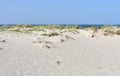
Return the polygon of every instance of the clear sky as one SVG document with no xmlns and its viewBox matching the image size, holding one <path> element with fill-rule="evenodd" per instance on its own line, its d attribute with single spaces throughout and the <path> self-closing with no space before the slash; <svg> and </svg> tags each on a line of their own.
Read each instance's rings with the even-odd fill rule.
<svg viewBox="0 0 120 76">
<path fill-rule="evenodd" d="M 120 0 L 0 0 L 0 24 L 120 24 Z"/>
</svg>

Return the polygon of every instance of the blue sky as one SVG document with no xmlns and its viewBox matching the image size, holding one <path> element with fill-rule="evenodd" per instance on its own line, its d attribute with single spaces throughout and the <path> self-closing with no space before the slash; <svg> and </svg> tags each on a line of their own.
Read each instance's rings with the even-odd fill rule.
<svg viewBox="0 0 120 76">
<path fill-rule="evenodd" d="M 0 0 L 0 24 L 120 24 L 120 0 Z"/>
</svg>

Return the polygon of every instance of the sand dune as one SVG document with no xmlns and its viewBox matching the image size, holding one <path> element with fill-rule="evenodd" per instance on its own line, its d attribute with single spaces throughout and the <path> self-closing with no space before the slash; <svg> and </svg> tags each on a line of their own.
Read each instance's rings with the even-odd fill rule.
<svg viewBox="0 0 120 76">
<path fill-rule="evenodd" d="M 100 34 L 102 33 L 97 33 L 94 38 L 91 38 L 92 32 L 90 31 L 79 30 L 79 33 L 74 34 L 70 32 L 65 32 L 61 34 L 51 37 L 45 36 L 41 36 L 41 34 L 46 34 L 42 32 L 34 32 L 31 34 L 18 33 L 10 32 L 1 32 L 0 35 L 0 76 L 119 76 L 120 74 L 120 60 L 119 62 L 120 54 L 119 56 L 120 50 L 120 38 L 118 35 L 110 36 L 104 36 Z"/>
</svg>

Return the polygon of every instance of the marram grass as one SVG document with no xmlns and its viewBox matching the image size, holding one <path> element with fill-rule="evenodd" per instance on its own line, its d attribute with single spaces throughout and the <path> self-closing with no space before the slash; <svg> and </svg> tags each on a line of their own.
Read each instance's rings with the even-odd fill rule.
<svg viewBox="0 0 120 76">
<path fill-rule="evenodd" d="M 13 26 L 5 25 L 0 28 L 0 31 L 10 31 L 21 32 L 25 32 L 38 31 L 44 31 L 46 29 L 53 30 L 57 29 L 60 30 L 67 29 L 70 31 L 68 32 L 79 33 L 78 29 L 91 30 L 95 33 L 96 32 L 98 32 L 98 30 L 102 30 L 104 32 L 110 30 L 114 30 L 114 26 L 107 25 L 103 26 L 100 28 L 99 28 L 96 26 L 92 26 L 85 28 L 81 28 L 80 26 L 74 25 L 68 25 L 64 26 L 56 24 L 51 24 L 45 25 L 35 26 L 29 25 L 20 24 Z M 118 32 L 115 33 L 119 34 L 119 30 Z"/>
</svg>

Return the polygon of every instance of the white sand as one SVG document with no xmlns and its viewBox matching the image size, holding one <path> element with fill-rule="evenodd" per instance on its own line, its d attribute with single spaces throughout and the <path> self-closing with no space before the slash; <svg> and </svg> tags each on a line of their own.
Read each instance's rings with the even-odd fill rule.
<svg viewBox="0 0 120 76">
<path fill-rule="evenodd" d="M 74 34 L 67 32 L 62 35 L 64 36 L 46 37 L 39 37 L 39 33 L 37 32 L 33 34 L 28 35 L 28 34 L 9 33 L 5 32 L 4 33 L 0 33 L 0 48 L 4 48 L 0 50 L 0 76 L 120 76 L 120 59 L 119 61 L 120 55 L 120 37 L 118 36 L 110 37 L 112 36 L 103 36 L 100 34 L 96 35 L 96 37 L 92 38 L 90 37 L 92 33 L 81 30 L 80 29 L 80 33 L 76 34 Z M 44 41 L 52 42 L 53 43 L 48 43 L 49 48 L 43 47 L 47 44 L 43 42 L 41 43 L 36 43 L 41 40 Z M 65 38 L 65 35 L 72 37 L 73 38 L 67 39 Z M 60 38 L 65 40 L 64 42 L 60 42 Z M 7 42 L 2 42 L 4 40 Z"/>
</svg>

